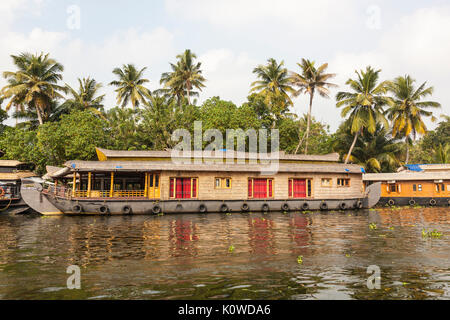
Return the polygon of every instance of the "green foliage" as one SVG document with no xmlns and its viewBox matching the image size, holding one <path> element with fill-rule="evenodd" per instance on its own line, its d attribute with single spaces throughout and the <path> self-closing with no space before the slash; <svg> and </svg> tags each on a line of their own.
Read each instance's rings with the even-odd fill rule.
<svg viewBox="0 0 450 320">
<path fill-rule="evenodd" d="M 380 124 L 378 124 L 374 133 L 371 133 L 365 128 L 362 135 L 358 135 L 350 160 L 353 163 L 361 165 L 367 173 L 386 172 L 395 172 L 401 164 L 399 160 L 403 152 L 403 145 L 400 140 L 392 137 L 387 130 Z M 339 128 L 333 138 L 333 149 L 341 155 L 342 159 L 352 144 L 353 137 L 351 133 L 350 124 L 344 121 Z"/>
<path fill-rule="evenodd" d="M 132 64 L 122 65 L 122 68 L 115 68 L 112 73 L 118 78 L 109 84 L 117 88 L 115 91 L 117 95 L 117 105 L 119 105 L 124 109 L 130 101 L 133 107 L 134 108 L 138 108 L 141 104 L 145 103 L 145 99 L 151 97 L 151 91 L 143 85 L 149 82 L 149 80 L 142 77 L 147 67 L 145 67 L 139 70 Z"/>
<path fill-rule="evenodd" d="M 27 111 L 27 115 L 34 120 L 36 117 L 41 125 L 48 120 L 51 114 L 50 110 L 52 102 L 56 99 L 62 98 L 61 92 L 65 92 L 66 88 L 58 85 L 58 81 L 62 80 L 63 65 L 48 56 L 49 54 L 34 55 L 29 53 L 22 53 L 19 55 L 12 55 L 13 62 L 17 69 L 15 72 L 5 71 L 2 76 L 7 79 L 8 83 L 2 90 L 2 94 L 7 98 L 11 98 L 6 107 L 6 111 L 15 106 L 16 111 L 24 112 Z"/>
<path fill-rule="evenodd" d="M 297 154 L 304 140 L 305 144 L 304 153 L 308 154 L 309 137 L 312 112 L 312 108 L 314 97 L 316 92 L 322 97 L 329 98 L 329 88 L 338 86 L 327 81 L 335 76 L 335 74 L 330 74 L 324 73 L 328 67 L 327 62 L 318 68 L 315 67 L 315 62 L 306 59 L 302 59 L 302 62 L 297 64 L 301 68 L 301 73 L 292 73 L 291 80 L 294 86 L 298 87 L 298 89 L 294 94 L 295 97 L 301 94 L 308 94 L 310 99 L 308 116 L 307 117 L 307 123 L 306 132 L 299 142 L 295 151 Z"/>
<path fill-rule="evenodd" d="M 109 148 L 117 150 L 138 150 L 142 148 L 137 138 L 137 121 L 139 117 L 139 113 L 136 109 L 115 107 L 109 110 L 106 115 L 109 135 Z"/>
<path fill-rule="evenodd" d="M 47 159 L 51 162 L 48 164 L 60 165 L 65 161 L 72 159 L 95 160 L 96 156 L 95 147 L 105 147 L 108 141 L 108 137 L 106 127 L 106 123 L 91 113 L 80 111 L 75 111 L 67 115 L 63 115 L 59 122 L 46 123 L 37 130 L 38 142 L 38 147 L 42 153 L 47 154 Z"/>
<path fill-rule="evenodd" d="M 178 104 L 181 105 L 184 99 L 187 98 L 187 104 L 190 105 L 192 96 L 198 96 L 198 92 L 192 91 L 195 89 L 201 90 L 205 87 L 204 83 L 207 80 L 202 76 L 201 63 L 199 62 L 194 62 L 197 57 L 191 50 L 186 50 L 181 54 L 177 55 L 177 60 L 176 64 L 170 64 L 172 71 L 170 72 L 163 73 L 161 77 L 160 84 L 164 85 L 160 92 L 164 93 L 177 100 Z"/>
<path fill-rule="evenodd" d="M 280 149 L 288 153 L 295 153 L 298 145 L 298 141 L 302 139 L 306 132 L 307 124 L 307 117 L 306 113 L 301 119 L 297 120 L 292 117 L 285 117 L 279 121 L 278 128 L 280 131 Z M 312 116 L 310 125 L 309 142 L 310 140 L 309 149 L 310 153 L 315 154 L 327 154 L 333 152 L 332 147 L 333 140 L 329 130 L 329 126 L 318 121 Z M 301 152 L 304 152 L 305 145 L 297 149 Z"/>
<path fill-rule="evenodd" d="M 224 135 L 227 129 L 241 129 L 246 130 L 251 128 L 258 130 L 261 126 L 260 121 L 254 109 L 245 104 L 239 108 L 231 102 L 222 100 L 218 97 L 214 97 L 205 101 L 200 108 L 200 119 L 203 123 L 203 130 L 212 129 L 219 129 Z"/>
<path fill-rule="evenodd" d="M 444 117 L 445 120 L 440 122 L 437 128 L 433 131 L 429 131 L 416 143 L 412 146 L 411 153 L 411 163 L 445 163 L 445 157 L 447 157 L 447 162 L 450 157 L 448 153 L 448 146 L 446 151 L 446 146 L 450 145 L 450 117 Z"/>
<path fill-rule="evenodd" d="M 433 101 L 422 101 L 426 97 L 432 95 L 433 91 L 433 87 L 426 88 L 426 82 L 421 85 L 417 88 L 414 87 L 415 80 L 408 75 L 403 77 L 397 77 L 394 81 L 389 83 L 388 87 L 393 96 L 390 100 L 390 107 L 387 111 L 388 118 L 392 121 L 392 135 L 395 137 L 406 137 L 406 156 L 405 163 L 408 164 L 410 157 L 409 147 L 411 135 L 414 141 L 417 135 L 422 135 L 426 133 L 426 126 L 423 120 L 424 117 L 431 117 L 432 121 L 436 121 L 431 111 L 425 110 L 431 108 L 440 108 L 440 104 Z"/>
<path fill-rule="evenodd" d="M 284 66 L 284 61 L 278 63 L 274 58 L 269 58 L 266 65 L 259 65 L 252 71 L 257 77 L 259 79 L 251 84 L 251 92 L 255 92 L 264 98 L 264 102 L 268 107 L 273 119 L 272 124 L 272 128 L 276 126 L 276 121 L 280 119 L 288 110 L 289 106 L 294 105 L 289 95 L 294 93 L 295 91 L 292 87 L 291 79 L 288 71 Z"/>
<path fill-rule="evenodd" d="M 11 159 L 26 162 L 30 162 L 35 164 L 38 172 L 40 173 L 44 173 L 47 162 L 45 155 L 37 148 L 37 138 L 36 131 L 28 128 L 17 128 L 7 127 L 0 137 L 0 148 L 4 153 L 2 159 Z"/>
<path fill-rule="evenodd" d="M 12 159 L 34 163 L 38 173 L 45 173 L 45 166 L 50 165 L 61 166 L 65 161 L 74 159 L 87 160 L 92 160 L 96 159 L 95 147 L 105 147 L 107 144 L 107 136 L 105 128 L 105 123 L 90 113 L 80 111 L 76 111 L 67 115 L 63 115 L 59 122 L 49 122 L 42 125 L 36 130 L 31 130 L 28 128 L 7 128 L 0 138 L 0 147 L 5 153 L 2 159 Z"/>
</svg>

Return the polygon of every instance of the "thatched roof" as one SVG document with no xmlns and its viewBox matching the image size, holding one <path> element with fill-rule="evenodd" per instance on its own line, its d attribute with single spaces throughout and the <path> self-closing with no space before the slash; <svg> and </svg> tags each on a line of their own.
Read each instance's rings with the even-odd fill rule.
<svg viewBox="0 0 450 320">
<path fill-rule="evenodd" d="M 97 154 L 100 161 L 135 159 L 147 160 L 158 159 L 172 159 L 172 150 L 158 151 L 130 151 L 110 150 L 99 148 L 97 148 Z M 303 161 L 310 162 L 308 161 L 317 162 L 339 162 L 339 154 L 335 153 L 324 155 L 296 155 L 286 154 L 281 150 L 278 155 L 280 161 Z M 220 160 L 229 157 L 235 159 L 258 159 L 258 153 L 239 152 L 235 151 L 213 152 L 207 152 L 205 151 L 200 153 L 204 160 L 205 159 L 215 159 Z M 193 150 L 189 156 L 176 156 L 176 158 L 189 158 L 194 157 L 195 154 Z M 275 154 L 270 154 L 263 154 L 270 158 L 274 158 Z"/>
<path fill-rule="evenodd" d="M 37 175 L 32 172 L 28 171 L 21 171 L 23 172 L 4 173 L 0 173 L 0 182 L 1 180 L 12 181 L 19 180 L 23 178 L 35 177 Z"/>
<path fill-rule="evenodd" d="M 24 164 L 26 163 L 15 160 L 0 160 L 0 167 L 16 167 L 22 164 Z"/>
<path fill-rule="evenodd" d="M 450 171 L 446 172 L 419 172 L 404 171 L 397 173 L 390 173 L 368 174 L 363 174 L 363 181 L 408 181 L 431 180 L 435 181 L 442 180 L 450 180 Z"/>
<path fill-rule="evenodd" d="M 69 161 L 64 164 L 68 168 L 52 175 L 55 177 L 61 177 L 68 174 L 70 171 L 83 172 L 139 172 L 162 171 L 182 171 L 205 172 L 252 172 L 257 173 L 270 171 L 269 164 L 262 164 L 216 163 L 203 163 L 197 164 L 193 163 L 183 164 L 179 164 L 169 161 Z M 272 171 L 282 172 L 303 173 L 339 173 L 343 174 L 350 173 L 356 173 L 361 174 L 361 167 L 357 165 L 336 163 L 327 164 L 311 163 L 278 163 L 278 170 L 275 166 Z"/>
</svg>

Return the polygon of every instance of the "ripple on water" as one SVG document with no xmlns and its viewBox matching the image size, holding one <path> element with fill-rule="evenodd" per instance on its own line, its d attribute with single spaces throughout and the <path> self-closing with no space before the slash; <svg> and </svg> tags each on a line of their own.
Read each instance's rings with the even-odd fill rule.
<svg viewBox="0 0 450 320">
<path fill-rule="evenodd" d="M 0 299 L 31 299 L 48 298 L 49 293 L 57 298 L 122 299 L 156 298 L 161 299 L 189 298 L 206 299 L 354 299 L 448 299 L 450 295 L 449 280 L 450 208 L 422 208 L 416 209 L 359 211 L 343 214 L 339 212 L 304 214 L 292 212 L 288 214 L 216 215 L 168 215 L 160 217 L 60 217 L 56 219 L 46 219 L 0 215 Z M 80 265 L 81 269 L 83 296 L 77 296 L 75 292 L 64 290 L 68 275 L 65 268 L 70 265 Z M 366 289 L 368 265 L 379 265 L 383 275 L 382 289 L 376 292 Z M 422 239 L 422 229 L 431 230 L 436 229 L 445 235 L 440 239 Z M 369 223 L 376 223 L 377 230 L 368 229 Z M 303 256 L 303 262 L 300 266 L 296 259 Z M 228 251 L 231 246 L 235 248 L 233 252 Z M 33 290 L 28 286 L 33 282 Z"/>
</svg>

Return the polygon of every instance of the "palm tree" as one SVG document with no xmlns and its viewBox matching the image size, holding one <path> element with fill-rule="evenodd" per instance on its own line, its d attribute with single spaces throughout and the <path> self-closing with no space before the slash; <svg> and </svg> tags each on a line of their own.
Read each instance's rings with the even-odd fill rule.
<svg viewBox="0 0 450 320">
<path fill-rule="evenodd" d="M 153 150 L 163 150 L 174 146 L 173 140 L 171 139 L 172 133 L 177 128 L 176 119 L 176 113 L 180 112 L 179 108 L 172 99 L 162 96 L 154 95 L 146 104 L 142 111 L 142 118 L 141 131 L 145 136 L 145 141 L 146 139 Z"/>
<path fill-rule="evenodd" d="M 61 107 L 66 110 L 84 110 L 89 111 L 99 116 L 103 117 L 103 102 L 105 95 L 97 95 L 98 92 L 102 85 L 101 83 L 97 83 L 95 79 L 93 79 L 89 78 L 78 79 L 79 86 L 78 91 L 74 89 L 66 83 L 66 85 L 68 92 L 71 96 L 71 98 L 66 100 Z"/>
<path fill-rule="evenodd" d="M 297 154 L 300 147 L 305 139 L 305 154 L 308 154 L 308 143 L 311 121 L 312 108 L 315 92 L 317 91 L 321 97 L 329 98 L 329 88 L 338 86 L 327 81 L 337 75 L 325 72 L 329 65 L 326 63 L 317 68 L 315 66 L 315 62 L 306 59 L 302 59 L 302 62 L 297 64 L 301 69 L 301 74 L 293 72 L 291 72 L 291 80 L 293 85 L 299 88 L 294 94 L 295 97 L 301 94 L 308 94 L 310 99 L 309 106 L 308 119 L 306 131 L 306 135 L 300 140 L 295 152 Z"/>
<path fill-rule="evenodd" d="M 434 153 L 434 161 L 437 163 L 446 164 L 450 163 L 450 144 L 445 144 L 444 147 L 441 143 L 436 149 Z"/>
<path fill-rule="evenodd" d="M 193 92 L 194 87 L 195 88 L 201 91 L 205 87 L 204 82 L 207 80 L 202 76 L 201 62 L 194 62 L 197 58 L 196 54 L 193 53 L 188 49 L 181 54 L 177 55 L 178 62 L 175 64 L 170 63 L 172 71 L 171 72 L 163 73 L 159 83 L 164 84 L 164 89 L 169 91 L 180 103 L 181 97 L 186 97 L 189 105 L 191 104 L 190 96 L 198 96 L 198 92 Z"/>
<path fill-rule="evenodd" d="M 111 147 L 118 150 L 135 150 L 139 147 L 137 139 L 137 123 L 139 120 L 139 109 L 125 108 L 116 107 L 109 110 L 106 115 L 108 126 L 110 129 L 111 143 L 112 141 Z"/>
<path fill-rule="evenodd" d="M 343 118 L 349 115 L 348 121 L 350 121 L 351 127 L 351 132 L 354 136 L 353 142 L 344 161 L 347 165 L 359 135 L 363 133 L 363 129 L 367 129 L 370 134 L 376 132 L 376 125 L 381 122 L 385 127 L 389 127 L 384 116 L 383 107 L 390 101 L 385 95 L 387 91 L 387 80 L 378 84 L 380 70 L 374 70 L 372 67 L 368 66 L 365 71 L 355 71 L 357 78 L 356 80 L 352 79 L 347 80 L 346 84 L 349 85 L 353 92 L 340 92 L 336 95 L 337 107 L 344 107 L 341 114 Z"/>
<path fill-rule="evenodd" d="M 259 65 L 252 71 L 259 79 L 251 84 L 251 88 L 250 92 L 256 92 L 265 98 L 265 103 L 272 108 L 271 112 L 276 115 L 279 115 L 285 112 L 290 105 L 293 105 L 292 101 L 289 95 L 295 92 L 291 85 L 291 79 L 289 76 L 288 70 L 284 67 L 284 61 L 278 64 L 276 60 L 271 57 L 268 61 L 267 65 Z M 275 127 L 275 120 L 271 126 Z M 279 103 L 278 107 L 275 106 Z"/>
<path fill-rule="evenodd" d="M 401 165 L 399 159 L 399 158 L 402 153 L 402 144 L 400 140 L 392 136 L 385 127 L 378 123 L 375 132 L 371 133 L 365 128 L 363 134 L 359 135 L 351 156 L 350 157 L 350 161 L 360 165 L 364 168 L 366 172 L 391 172 L 396 170 Z M 351 124 L 347 121 L 341 125 L 336 135 L 334 146 L 334 150 L 342 154 L 347 151 L 352 142 L 351 135 Z"/>
<path fill-rule="evenodd" d="M 389 91 L 393 94 L 391 106 L 387 111 L 387 116 L 392 122 L 394 136 L 406 137 L 406 155 L 405 164 L 408 164 L 410 155 L 409 152 L 409 146 L 411 142 L 411 134 L 414 141 L 418 135 L 425 134 L 427 129 L 422 117 L 431 116 L 432 121 L 436 120 L 431 111 L 424 110 L 428 108 L 438 108 L 441 106 L 438 102 L 430 101 L 422 101 L 422 99 L 433 94 L 433 87 L 426 88 L 426 82 L 416 89 L 414 85 L 415 80 L 408 75 L 401 77 L 397 77 L 389 86 Z"/>
<path fill-rule="evenodd" d="M 57 85 L 58 81 L 62 80 L 62 74 L 64 67 L 54 59 L 49 58 L 49 54 L 34 55 L 29 53 L 23 53 L 17 56 L 11 55 L 14 64 L 19 70 L 14 72 L 8 71 L 3 73 L 4 78 L 9 82 L 1 91 L 5 98 L 11 98 L 6 107 L 7 112 L 13 105 L 17 111 L 23 112 L 26 106 L 32 112 L 36 113 L 39 123 L 42 124 L 47 120 L 50 115 L 49 110 L 53 100 L 62 98 L 60 91 L 65 92 L 67 88 Z"/>
<path fill-rule="evenodd" d="M 117 94 L 117 104 L 124 108 L 130 101 L 134 109 L 138 108 L 141 103 L 145 103 L 145 98 L 150 98 L 151 94 L 150 90 L 145 87 L 144 84 L 149 82 L 149 79 L 143 78 L 143 74 L 147 67 L 145 67 L 138 71 L 133 64 L 122 65 L 122 68 L 116 68 L 112 71 L 118 78 L 118 80 L 113 81 L 108 84 L 117 87 L 115 91 Z"/>
<path fill-rule="evenodd" d="M 444 144 L 446 145 L 439 144 L 433 151 L 433 160 L 435 163 L 446 164 L 450 163 L 450 144 Z"/>
</svg>

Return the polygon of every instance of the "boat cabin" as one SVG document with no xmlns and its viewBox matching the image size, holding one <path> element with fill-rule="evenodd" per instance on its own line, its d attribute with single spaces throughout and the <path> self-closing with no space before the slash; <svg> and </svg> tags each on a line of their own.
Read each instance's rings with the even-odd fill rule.
<svg viewBox="0 0 450 320">
<path fill-rule="evenodd" d="M 450 164 L 439 164 L 421 165 L 407 165 L 399 169 L 397 173 L 364 174 L 363 178 L 366 185 L 367 186 L 375 182 L 381 182 L 381 194 L 380 205 L 413 205 L 417 204 L 426 205 L 449 205 L 450 195 Z"/>
<path fill-rule="evenodd" d="M 258 199 L 330 199 L 363 198 L 362 172 L 360 166 L 340 163 L 338 154 L 322 155 L 287 155 L 281 152 L 277 172 L 270 175 L 263 175 L 264 167 L 260 162 L 250 163 L 251 155 L 247 153 L 241 164 L 235 156 L 232 164 L 218 156 L 203 160 L 199 163 L 194 161 L 182 164 L 171 161 L 171 151 L 121 151 L 107 150 L 98 148 L 97 152 L 99 161 L 70 161 L 65 164 L 65 168 L 49 176 L 61 185 L 62 179 L 67 179 L 67 174 L 72 174 L 72 181 L 65 185 L 67 194 L 74 198 L 93 198 L 174 200 L 178 199 L 227 200 Z"/>
</svg>

